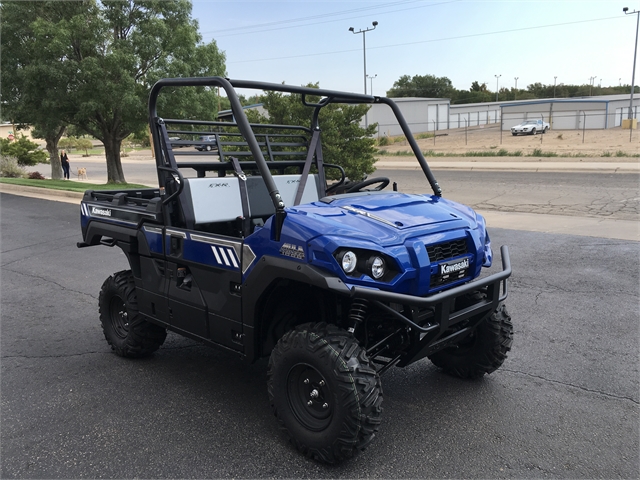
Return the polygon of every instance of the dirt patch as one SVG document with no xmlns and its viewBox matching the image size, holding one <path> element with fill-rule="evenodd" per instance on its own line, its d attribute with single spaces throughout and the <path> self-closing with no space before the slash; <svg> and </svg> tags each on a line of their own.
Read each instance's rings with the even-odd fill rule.
<svg viewBox="0 0 640 480">
<path fill-rule="evenodd" d="M 521 136 L 514 136 L 508 131 L 501 132 L 495 124 L 467 129 L 454 129 L 438 131 L 435 138 L 418 139 L 418 144 L 423 152 L 431 151 L 436 154 L 466 154 L 470 152 L 497 152 L 503 149 L 507 151 L 504 155 L 513 156 L 520 152 L 521 156 L 531 155 L 537 150 L 541 151 L 542 155 L 555 154 L 559 156 L 617 157 L 621 160 L 630 156 L 640 156 L 640 131 L 634 130 L 630 141 L 629 131 L 619 128 L 603 130 L 588 130 L 584 132 L 575 130 L 552 130 L 545 134 Z M 392 154 L 410 150 L 407 140 L 384 147 L 380 147 L 382 151 Z"/>
</svg>

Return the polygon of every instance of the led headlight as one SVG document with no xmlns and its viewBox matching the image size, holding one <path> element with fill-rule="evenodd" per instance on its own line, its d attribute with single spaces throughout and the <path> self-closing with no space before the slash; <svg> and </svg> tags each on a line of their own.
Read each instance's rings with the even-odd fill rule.
<svg viewBox="0 0 640 480">
<path fill-rule="evenodd" d="M 347 251 L 342 255 L 341 264 L 342 268 L 347 274 L 351 273 L 355 270 L 357 263 L 357 257 L 355 253 L 351 251 Z"/>
<path fill-rule="evenodd" d="M 375 279 L 379 279 L 385 275 L 386 269 L 384 259 L 378 256 L 370 258 L 367 262 L 367 269 L 369 272 L 371 277 Z"/>
</svg>

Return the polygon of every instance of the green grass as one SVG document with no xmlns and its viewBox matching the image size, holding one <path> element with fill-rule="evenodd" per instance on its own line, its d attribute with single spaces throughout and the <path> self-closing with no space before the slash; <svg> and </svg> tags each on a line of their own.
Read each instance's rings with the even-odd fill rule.
<svg viewBox="0 0 640 480">
<path fill-rule="evenodd" d="M 14 178 L 0 178 L 0 183 L 19 185 L 49 189 L 72 191 L 73 192 L 83 192 L 87 190 L 107 190 L 142 189 L 151 187 L 138 184 L 98 184 L 78 182 L 63 180 L 50 180 L 48 179 L 42 180 Z"/>
</svg>

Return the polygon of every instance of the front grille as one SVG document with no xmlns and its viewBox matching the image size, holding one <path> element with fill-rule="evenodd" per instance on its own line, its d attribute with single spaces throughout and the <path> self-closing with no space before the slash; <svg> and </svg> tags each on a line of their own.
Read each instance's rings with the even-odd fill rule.
<svg viewBox="0 0 640 480">
<path fill-rule="evenodd" d="M 461 239 L 434 245 L 427 246 L 428 255 L 431 263 L 460 256 L 466 254 L 468 251 L 466 241 L 465 239 Z"/>
</svg>

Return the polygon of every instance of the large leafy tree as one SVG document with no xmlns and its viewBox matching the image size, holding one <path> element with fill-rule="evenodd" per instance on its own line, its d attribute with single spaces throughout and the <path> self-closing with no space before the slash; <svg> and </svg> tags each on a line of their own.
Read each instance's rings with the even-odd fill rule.
<svg viewBox="0 0 640 480">
<path fill-rule="evenodd" d="M 323 158 L 325 162 L 339 165 L 343 167 L 347 176 L 352 180 L 359 180 L 374 171 L 375 154 L 375 141 L 373 137 L 376 131 L 377 124 L 370 125 L 366 128 L 360 127 L 360 122 L 370 107 L 366 105 L 329 104 L 321 109 L 319 117 L 319 124 L 321 129 Z M 261 116 L 254 112 L 249 113 L 249 121 L 259 121 L 263 123 L 310 126 L 312 117 L 313 109 L 304 105 L 300 95 L 269 91 L 259 99 L 268 113 L 268 117 Z M 317 102 L 320 98 L 307 97 L 307 102 Z M 306 87 L 319 88 L 318 84 L 310 84 Z"/>
<path fill-rule="evenodd" d="M 53 18 L 42 15 L 34 17 L 29 25 L 34 52 L 41 59 L 48 59 L 45 78 L 59 78 L 61 83 L 66 80 L 65 90 L 59 92 L 56 110 L 62 120 L 101 140 L 105 147 L 108 182 L 125 183 L 120 156 L 121 142 L 130 134 L 144 129 L 148 120 L 147 101 L 150 88 L 161 77 L 225 75 L 225 58 L 214 42 L 203 44 L 198 33 L 197 22 L 191 18 L 191 3 L 187 0 L 162 0 L 146 1 L 137 0 L 103 1 L 87 0 L 80 2 L 60 2 L 73 4 L 80 10 Z M 202 119 L 215 118 L 217 101 L 215 89 L 195 88 L 178 96 L 166 91 L 160 102 L 167 115 L 187 112 Z M 51 6 L 59 2 L 43 2 Z"/>
<path fill-rule="evenodd" d="M 58 142 L 65 130 L 67 123 L 64 112 L 65 93 L 69 91 L 72 72 L 65 71 L 68 65 L 62 62 L 62 57 L 53 55 L 47 40 L 38 41 L 35 28 L 36 21 L 43 22 L 60 23 L 84 12 L 88 6 L 83 2 L 3 2 L 0 6 L 1 24 L 1 93 L 3 108 L 3 117 L 9 118 L 20 127 L 27 125 L 34 127 L 32 134 L 37 137 L 45 139 L 50 158 L 52 179 L 62 178 L 62 171 L 58 154 Z"/>
<path fill-rule="evenodd" d="M 431 75 L 418 75 L 411 77 L 408 75 L 403 75 L 396 81 L 391 89 L 387 93 L 387 97 L 412 97 L 435 98 L 451 98 L 455 90 L 450 79 L 446 77 L 438 77 Z"/>
</svg>

